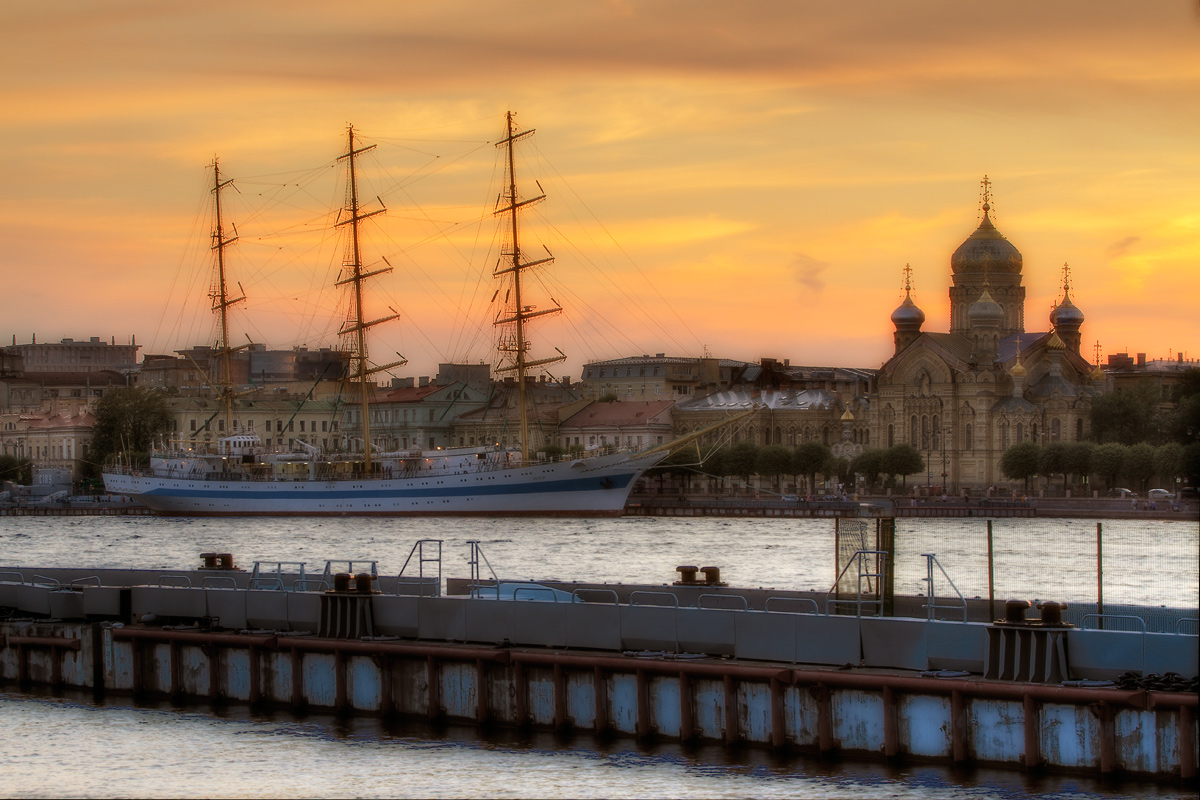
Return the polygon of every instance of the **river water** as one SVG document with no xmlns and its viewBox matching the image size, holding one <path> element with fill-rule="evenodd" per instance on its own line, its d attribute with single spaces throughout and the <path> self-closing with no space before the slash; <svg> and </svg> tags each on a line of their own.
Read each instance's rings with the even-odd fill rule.
<svg viewBox="0 0 1200 800">
<path fill-rule="evenodd" d="M 797 757 L 780 758 L 759 750 L 593 741 L 586 735 L 565 740 L 551 735 L 479 734 L 474 728 L 436 727 L 365 718 L 348 721 L 319 715 L 253 714 L 244 709 L 134 704 L 118 697 L 96 707 L 87 695 L 8 692 L 0 692 L 0 795 L 27 797 L 476 797 L 776 797 L 869 798 L 1195 797 L 1168 787 L 1124 784 L 1112 786 L 1082 777 L 1027 779 L 1019 773 L 845 763 L 830 765 Z M 256 561 L 303 561 L 319 572 L 327 559 L 377 559 L 381 573 L 397 573 L 418 538 L 443 539 L 445 576 L 467 576 L 467 541 L 476 540 L 501 578 L 660 583 L 674 581 L 677 564 L 718 565 L 730 585 L 827 590 L 835 577 L 833 521 L 627 518 L 598 520 L 494 519 L 182 519 L 126 517 L 0 517 L 0 567 L 118 567 L 172 570 L 197 567 L 199 552 L 231 552 L 242 567 Z M 1073 590 L 1086 600 L 1096 581 L 1096 524 L 1092 521 L 1013 520 L 995 524 L 994 541 L 996 586 L 1064 600 Z M 1105 589 L 1133 602 L 1196 604 L 1197 534 L 1195 522 L 1104 522 Z M 934 551 L 964 595 L 986 594 L 986 528 L 977 520 L 897 521 L 897 592 L 917 593 L 925 567 L 919 553 Z"/>
</svg>

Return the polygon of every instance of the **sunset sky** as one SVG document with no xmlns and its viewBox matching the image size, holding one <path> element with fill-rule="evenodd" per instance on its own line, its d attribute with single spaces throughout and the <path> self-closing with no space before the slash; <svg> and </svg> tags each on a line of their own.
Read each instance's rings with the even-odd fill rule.
<svg viewBox="0 0 1200 800">
<path fill-rule="evenodd" d="M 213 156 L 236 188 L 224 211 L 241 238 L 229 251 L 230 278 L 249 298 L 234 314 L 235 336 L 277 348 L 334 346 L 343 306 L 332 284 L 343 254 L 330 229 L 344 192 L 339 164 L 349 123 L 376 149 L 363 159 L 365 203 L 388 208 L 365 229 L 367 265 L 395 269 L 374 281 L 369 317 L 399 311 L 402 320 L 379 328 L 371 352 L 378 362 L 409 358 L 399 375 L 433 375 L 439 362 L 489 360 L 497 149 L 507 109 L 536 134 L 521 148 L 517 177 L 549 197 L 524 220 L 523 247 L 557 257 L 539 276 L 535 305 L 563 304 L 531 334 L 536 353 L 567 352 L 559 373 L 578 378 L 583 361 L 648 353 L 877 367 L 892 353 L 890 314 L 903 297 L 903 267 L 910 263 L 927 330 L 948 330 L 950 254 L 978 224 L 980 179 L 992 180 L 995 225 L 1024 253 L 1027 330 L 1042 332 L 1069 262 L 1074 302 L 1085 312 L 1084 352 L 1200 355 L 1200 7 L 1195 0 L 968 3 L 948 2 L 495 2 L 491 0 L 182 3 L 48 0 L 0 5 L 0 271 L 0 333 L 5 343 L 135 335 L 145 355 L 212 341 L 208 215 Z"/>
</svg>

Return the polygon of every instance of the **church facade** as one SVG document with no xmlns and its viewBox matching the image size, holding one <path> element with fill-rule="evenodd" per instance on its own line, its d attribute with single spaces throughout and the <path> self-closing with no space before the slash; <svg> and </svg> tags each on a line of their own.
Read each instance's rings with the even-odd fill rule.
<svg viewBox="0 0 1200 800">
<path fill-rule="evenodd" d="M 1084 440 L 1089 434 L 1088 414 L 1092 398 L 1104 388 L 1105 374 L 1081 355 L 1083 314 L 1070 298 L 1069 270 L 1064 266 L 1063 295 L 1048 317 L 1048 329 L 1026 332 L 1022 254 L 992 223 L 986 178 L 982 222 L 951 256 L 950 332 L 923 331 L 925 315 L 912 299 L 910 272 L 906 266 L 905 299 L 893 313 L 895 351 L 878 372 L 868 410 L 873 441 L 883 448 L 904 442 L 914 445 L 926 459 L 927 475 L 909 477 L 909 484 L 932 484 L 953 495 L 1021 484 L 1005 478 L 999 467 L 1005 449 L 1023 440 L 1043 444 Z"/>
</svg>

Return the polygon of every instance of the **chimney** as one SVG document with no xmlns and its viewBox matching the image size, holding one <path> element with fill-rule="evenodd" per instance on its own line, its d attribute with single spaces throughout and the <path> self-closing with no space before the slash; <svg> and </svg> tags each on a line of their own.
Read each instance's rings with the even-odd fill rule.
<svg viewBox="0 0 1200 800">
<path fill-rule="evenodd" d="M 1182 364 L 1184 363 L 1184 355 L 1182 351 L 1180 351 L 1177 355 L 1177 363 Z"/>
<path fill-rule="evenodd" d="M 1146 353 L 1137 353 L 1137 366 L 1140 368 L 1144 368 L 1146 365 Z"/>
<path fill-rule="evenodd" d="M 429 384 L 429 376 L 419 376 L 419 387 L 427 387 Z"/>
</svg>

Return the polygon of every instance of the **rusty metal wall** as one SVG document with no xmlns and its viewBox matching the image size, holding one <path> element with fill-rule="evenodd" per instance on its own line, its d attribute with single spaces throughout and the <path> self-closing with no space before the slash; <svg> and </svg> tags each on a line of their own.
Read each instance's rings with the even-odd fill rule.
<svg viewBox="0 0 1200 800">
<path fill-rule="evenodd" d="M 448 718 L 494 724 L 611 731 L 633 736 L 739 742 L 875 758 L 910 756 L 955 762 L 1053 768 L 1114 774 L 1118 771 L 1160 779 L 1194 778 L 1197 758 L 1196 695 L 1183 693 L 1082 689 L 995 682 L 928 679 L 892 674 L 753 667 L 725 660 L 678 661 L 593 654 L 402 643 L 115 628 L 95 624 L 11 623 L 1 624 L 0 680 L 81 687 L 153 697 L 233 700 L 301 709 L 310 708 Z"/>
</svg>

